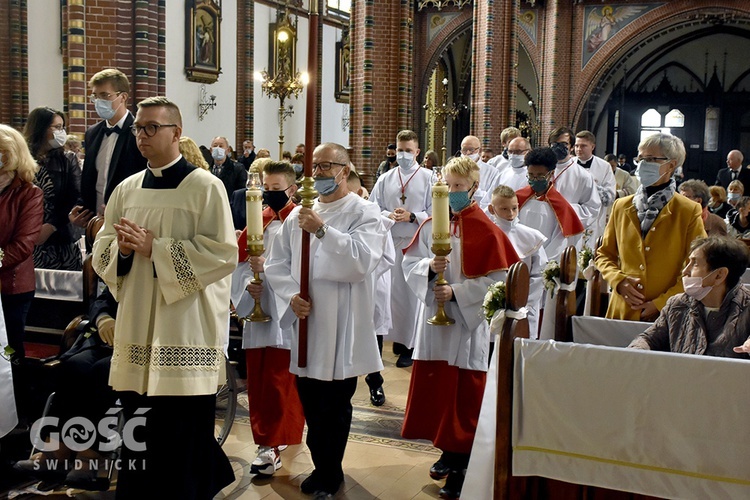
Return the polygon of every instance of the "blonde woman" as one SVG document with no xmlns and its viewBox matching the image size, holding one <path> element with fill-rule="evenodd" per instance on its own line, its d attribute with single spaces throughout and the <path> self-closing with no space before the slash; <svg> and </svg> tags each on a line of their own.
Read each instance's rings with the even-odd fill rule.
<svg viewBox="0 0 750 500">
<path fill-rule="evenodd" d="M 186 136 L 182 136 L 179 140 L 179 150 L 183 157 L 190 163 L 205 170 L 209 170 L 209 166 L 199 148 L 197 144 L 190 138 Z"/>
<path fill-rule="evenodd" d="M 30 153 L 24 138 L 20 133 L 11 127 L 0 124 L 0 221 L 0 246 L 1 252 L 0 282 L 2 286 L 2 305 L 8 337 L 8 343 L 15 351 L 14 358 L 19 360 L 24 358 L 23 336 L 26 318 L 35 290 L 35 279 L 33 257 L 33 249 L 43 223 L 43 191 L 33 183 L 39 167 Z"/>
</svg>

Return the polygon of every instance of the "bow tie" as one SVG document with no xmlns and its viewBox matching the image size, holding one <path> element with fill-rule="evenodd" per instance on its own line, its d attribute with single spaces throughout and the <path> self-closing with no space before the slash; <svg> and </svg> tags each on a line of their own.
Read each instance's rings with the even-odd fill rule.
<svg viewBox="0 0 750 500">
<path fill-rule="evenodd" d="M 588 160 L 589 161 L 583 162 L 579 159 L 578 162 L 578 164 L 585 168 L 589 169 L 593 161 L 593 157 Z"/>
<path fill-rule="evenodd" d="M 119 134 L 121 130 L 119 126 L 114 126 L 116 127 L 108 128 L 110 127 L 105 127 L 104 132 L 105 136 L 109 137 L 112 133 Z"/>
</svg>

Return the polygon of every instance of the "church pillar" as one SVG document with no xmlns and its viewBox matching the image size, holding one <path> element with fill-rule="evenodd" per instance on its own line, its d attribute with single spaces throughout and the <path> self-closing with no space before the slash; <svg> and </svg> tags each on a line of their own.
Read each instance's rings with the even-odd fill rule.
<svg viewBox="0 0 750 500">
<path fill-rule="evenodd" d="M 379 164 L 385 157 L 386 145 L 395 142 L 396 134 L 402 129 L 411 127 L 413 122 L 412 97 L 413 73 L 413 22 L 414 0 L 364 0 L 353 2 L 351 15 L 350 144 L 353 162 L 369 188 L 374 182 L 374 174 Z"/>
<path fill-rule="evenodd" d="M 236 131 L 235 142 L 238 155 L 241 151 L 242 143 L 245 139 L 253 139 L 254 120 L 253 116 L 254 110 L 253 85 L 254 79 L 254 32 L 255 20 L 254 16 L 255 6 L 255 0 L 239 0 L 237 4 L 237 24 L 236 28 L 237 36 L 237 95 L 236 118 Z"/>
<path fill-rule="evenodd" d="M 473 35 L 471 132 L 480 139 L 483 146 L 499 147 L 500 142 L 500 134 L 503 129 L 516 123 L 514 108 L 517 84 L 518 38 L 517 32 L 518 24 L 519 0 L 486 0 L 474 3 L 474 26 Z"/>
<path fill-rule="evenodd" d="M 3 104 L 0 108 L 0 123 L 8 124 L 16 128 L 21 128 L 29 111 L 28 106 L 28 76 L 27 37 L 27 0 L 1 0 L 0 5 L 0 24 L 3 35 L 0 39 L 0 53 L 5 55 L 7 63 L 0 65 L 0 100 Z"/>
<path fill-rule="evenodd" d="M 543 43 L 540 86 L 541 126 L 540 145 L 546 145 L 549 133 L 556 128 L 571 125 L 570 103 L 572 94 L 571 81 L 571 66 L 573 59 L 571 18 L 573 19 L 573 4 L 567 0 L 550 0 L 547 4 L 545 16 L 545 34 Z"/>
</svg>

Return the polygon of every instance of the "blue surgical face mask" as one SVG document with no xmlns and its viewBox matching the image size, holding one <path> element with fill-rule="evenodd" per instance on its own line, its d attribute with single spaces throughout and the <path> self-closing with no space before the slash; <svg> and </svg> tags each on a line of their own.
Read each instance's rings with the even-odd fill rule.
<svg viewBox="0 0 750 500">
<path fill-rule="evenodd" d="M 661 164 L 654 162 L 647 162 L 642 160 L 639 164 L 636 173 L 636 175 L 643 186 L 646 187 L 652 186 L 661 180 L 664 174 L 660 174 L 660 170 Z"/>
<path fill-rule="evenodd" d="M 2 169 L 4 165 L 3 160 L 3 156 L 1 152 L 0 155 L 0 169 Z"/>
<path fill-rule="evenodd" d="M 222 161 L 226 156 L 226 151 L 224 148 L 218 147 L 214 147 L 212 150 L 212 156 L 215 160 Z"/>
<path fill-rule="evenodd" d="M 510 154 L 508 158 L 511 167 L 517 169 L 524 167 L 525 155 L 523 154 Z"/>
<path fill-rule="evenodd" d="M 296 174 L 299 174 L 303 172 L 303 165 L 301 164 L 293 164 L 293 167 Z"/>
<path fill-rule="evenodd" d="M 730 200 L 737 200 L 740 198 L 740 194 L 736 192 L 729 192 L 727 195 L 727 199 Z"/>
<path fill-rule="evenodd" d="M 411 169 L 413 165 L 415 165 L 414 161 L 415 155 L 412 153 L 404 151 L 398 151 L 397 154 L 397 163 L 402 169 L 407 171 Z"/>
<path fill-rule="evenodd" d="M 112 103 L 113 102 L 105 99 L 96 99 L 94 103 L 96 112 L 101 118 L 105 120 L 109 120 L 113 118 L 119 108 L 113 109 Z"/>
<path fill-rule="evenodd" d="M 339 173 L 332 177 L 318 177 L 314 179 L 315 188 L 318 192 L 320 196 L 327 196 L 332 194 L 336 191 L 339 186 L 338 182 L 335 180 Z M 340 170 L 343 171 L 343 168 Z"/>
<path fill-rule="evenodd" d="M 456 213 L 462 210 L 468 206 L 471 202 L 468 191 L 457 191 L 455 192 L 449 192 L 449 202 L 452 212 Z"/>
<path fill-rule="evenodd" d="M 510 221 L 501 217 L 495 216 L 495 220 L 497 224 L 506 234 L 510 232 L 518 223 L 518 217 Z"/>
</svg>

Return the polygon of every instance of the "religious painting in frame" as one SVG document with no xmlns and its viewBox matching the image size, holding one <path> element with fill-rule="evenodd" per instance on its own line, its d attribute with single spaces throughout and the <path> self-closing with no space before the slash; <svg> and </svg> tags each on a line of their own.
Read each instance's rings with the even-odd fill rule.
<svg viewBox="0 0 750 500">
<path fill-rule="evenodd" d="M 340 41 L 336 42 L 335 90 L 335 98 L 337 102 L 344 103 L 349 103 L 350 89 L 350 47 L 349 30 L 345 28 L 342 32 L 342 37 Z"/>
<path fill-rule="evenodd" d="M 186 43 L 185 52 L 186 56 L 185 71 L 188 80 L 201 83 L 213 83 L 217 81 L 221 72 L 220 57 L 220 41 L 221 5 L 220 0 L 186 0 Z"/>
</svg>

